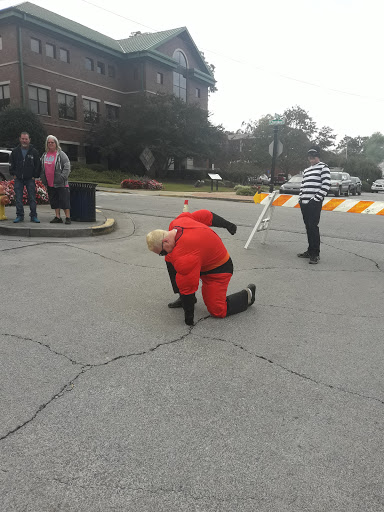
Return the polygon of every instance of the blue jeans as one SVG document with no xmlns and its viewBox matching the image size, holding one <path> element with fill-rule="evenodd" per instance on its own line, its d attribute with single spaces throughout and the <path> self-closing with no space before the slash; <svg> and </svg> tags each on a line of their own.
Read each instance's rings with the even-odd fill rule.
<svg viewBox="0 0 384 512">
<path fill-rule="evenodd" d="M 37 217 L 36 202 L 35 179 L 25 179 L 15 178 L 14 182 L 14 186 L 16 206 L 16 215 L 19 217 L 24 218 L 23 195 L 24 186 L 26 187 L 28 195 L 28 199 L 30 208 L 30 217 Z"/>
</svg>

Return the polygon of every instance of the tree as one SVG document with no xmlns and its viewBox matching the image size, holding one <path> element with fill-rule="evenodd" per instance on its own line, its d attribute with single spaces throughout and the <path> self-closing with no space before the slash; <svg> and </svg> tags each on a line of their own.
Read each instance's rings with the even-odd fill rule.
<svg viewBox="0 0 384 512">
<path fill-rule="evenodd" d="M 18 146 L 20 134 L 24 131 L 29 133 L 32 143 L 38 151 L 38 152 L 43 153 L 45 148 L 45 141 L 47 134 L 44 127 L 39 118 L 39 117 L 30 110 L 22 107 L 10 106 L 0 112 L 0 146 L 12 148 Z"/>
<path fill-rule="evenodd" d="M 334 146 L 336 138 L 336 134 L 333 133 L 333 129 L 327 126 L 322 126 L 324 127 L 320 128 L 316 134 L 315 138 L 313 142 L 320 147 L 320 148 L 325 150 L 330 148 L 330 147 Z"/>
<path fill-rule="evenodd" d="M 118 155 L 121 162 L 125 162 L 129 169 L 141 174 L 144 170 L 139 159 L 141 152 L 147 147 L 151 150 L 155 158 L 155 163 L 151 172 L 156 177 L 164 177 L 172 162 L 179 159 L 192 158 L 211 160 L 217 156 L 225 136 L 222 126 L 215 126 L 210 123 L 208 111 L 203 110 L 196 104 L 188 104 L 173 95 L 159 95 L 149 96 L 143 95 L 135 99 L 134 103 L 122 110 L 120 119 L 115 121 L 107 120 L 93 126 L 88 139 L 92 145 L 99 148 L 103 157 L 114 158 Z"/>
<path fill-rule="evenodd" d="M 317 129 L 316 124 L 306 111 L 299 106 L 297 105 L 285 110 L 283 114 L 283 118 L 285 119 L 287 125 L 291 127 L 302 131 L 309 139 L 316 133 Z"/>
<path fill-rule="evenodd" d="M 382 173 L 378 166 L 372 161 L 367 159 L 360 155 L 361 156 L 353 156 L 347 159 L 344 165 L 343 170 L 348 173 L 352 176 L 358 176 L 363 181 L 367 181 L 371 183 L 377 179 L 381 178 Z"/>
<path fill-rule="evenodd" d="M 384 161 L 384 135 L 379 132 L 376 132 L 366 139 L 364 143 L 364 148 L 363 152 L 365 157 L 377 164 Z"/>
<path fill-rule="evenodd" d="M 344 157 L 347 159 L 348 157 L 357 155 L 362 154 L 367 137 L 356 136 L 355 138 L 345 135 L 343 139 L 339 143 L 336 149 L 340 153 L 344 153 Z"/>
</svg>

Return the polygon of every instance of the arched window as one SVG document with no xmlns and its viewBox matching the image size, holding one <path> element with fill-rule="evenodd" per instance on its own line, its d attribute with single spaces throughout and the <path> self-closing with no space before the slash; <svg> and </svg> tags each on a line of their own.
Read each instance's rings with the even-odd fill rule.
<svg viewBox="0 0 384 512">
<path fill-rule="evenodd" d="M 180 50 L 176 50 L 173 55 L 173 58 L 177 61 L 178 65 L 177 70 L 173 72 L 173 92 L 175 96 L 186 102 L 187 76 L 187 62 L 184 54 Z"/>
</svg>

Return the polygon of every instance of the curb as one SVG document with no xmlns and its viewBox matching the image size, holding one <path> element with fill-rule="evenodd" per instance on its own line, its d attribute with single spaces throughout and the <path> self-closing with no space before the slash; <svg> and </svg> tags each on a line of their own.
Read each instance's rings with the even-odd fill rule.
<svg viewBox="0 0 384 512">
<path fill-rule="evenodd" d="M 115 230 L 116 226 L 115 218 L 109 218 L 103 225 L 64 230 L 64 229 L 43 228 L 13 227 L 0 226 L 0 235 L 18 236 L 31 238 L 36 237 L 71 238 L 93 236 L 107 234 Z"/>
<path fill-rule="evenodd" d="M 105 223 L 99 226 L 92 227 L 87 229 L 91 229 L 91 234 L 94 236 L 102 235 L 103 234 L 107 234 L 115 230 L 117 225 L 117 224 L 113 218 L 108 218 Z"/>
</svg>

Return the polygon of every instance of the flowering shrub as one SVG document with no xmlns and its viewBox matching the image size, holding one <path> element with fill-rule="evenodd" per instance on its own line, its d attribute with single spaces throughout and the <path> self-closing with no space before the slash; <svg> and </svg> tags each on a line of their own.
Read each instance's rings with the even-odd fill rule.
<svg viewBox="0 0 384 512">
<path fill-rule="evenodd" d="M 163 190 L 163 184 L 153 179 L 149 179 L 145 177 L 140 178 L 132 179 L 126 179 L 121 182 L 121 188 L 132 189 L 139 189 L 158 190 Z"/>
<path fill-rule="evenodd" d="M 35 180 L 36 200 L 37 204 L 44 204 L 48 203 L 48 194 L 46 189 L 41 180 Z M 0 182 L 4 189 L 5 194 L 9 199 L 10 202 L 9 205 L 15 205 L 14 180 Z M 23 197 L 23 204 L 26 205 L 28 204 L 28 197 L 26 188 L 24 186 Z"/>
</svg>

